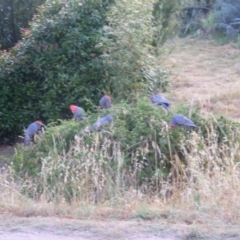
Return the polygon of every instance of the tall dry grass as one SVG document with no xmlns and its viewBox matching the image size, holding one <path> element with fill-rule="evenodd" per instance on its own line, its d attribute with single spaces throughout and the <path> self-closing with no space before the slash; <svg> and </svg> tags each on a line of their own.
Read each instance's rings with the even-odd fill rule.
<svg viewBox="0 0 240 240">
<path fill-rule="evenodd" d="M 240 157 L 239 153 L 239 143 L 226 138 L 224 143 L 219 146 L 216 139 L 216 135 L 212 134 L 208 137 L 209 142 L 204 142 L 200 135 L 192 134 L 192 137 L 187 146 L 186 145 L 182 145 L 188 163 L 186 168 L 182 170 L 184 181 L 181 182 L 182 186 L 178 192 L 178 196 L 177 200 L 179 205 L 186 210 L 194 210 L 203 211 L 210 214 L 218 214 L 223 216 L 223 217 L 227 215 L 235 218 L 240 216 L 238 211 L 240 204 L 239 199 L 240 201 L 240 168 L 239 161 Z M 186 149 L 190 145 L 192 150 L 189 154 Z M 181 165 L 176 168 L 181 169 Z"/>
<path fill-rule="evenodd" d="M 170 171 L 167 176 L 161 175 L 157 160 L 156 164 L 156 171 L 152 181 L 139 184 L 137 176 L 145 163 L 138 160 L 140 155 L 144 157 L 146 152 L 150 151 L 148 144 L 127 160 L 131 162 L 130 167 L 125 164 L 126 156 L 119 143 L 112 140 L 106 133 L 96 133 L 90 147 L 84 140 L 84 136 L 76 135 L 75 140 L 67 153 L 57 154 L 57 148 L 54 153 L 42 158 L 42 167 L 37 177 L 26 176 L 16 177 L 14 170 L 9 166 L 0 176 L 0 209 L 4 212 L 10 212 L 20 216 L 39 215 L 47 216 L 58 215 L 80 218 L 111 217 L 125 218 L 138 217 L 146 219 L 157 218 L 174 214 L 175 218 L 181 218 L 186 212 L 193 211 L 210 215 L 216 215 L 224 218 L 233 219 L 239 218 L 240 196 L 240 165 L 239 144 L 235 137 L 240 133 L 236 132 L 225 137 L 224 141 L 219 143 L 218 134 L 210 124 L 207 138 L 196 132 L 191 132 L 179 144 L 182 153 L 174 152 L 169 140 L 169 148 L 171 152 Z M 151 144 L 155 152 L 156 156 L 159 156 L 160 146 Z"/>
</svg>

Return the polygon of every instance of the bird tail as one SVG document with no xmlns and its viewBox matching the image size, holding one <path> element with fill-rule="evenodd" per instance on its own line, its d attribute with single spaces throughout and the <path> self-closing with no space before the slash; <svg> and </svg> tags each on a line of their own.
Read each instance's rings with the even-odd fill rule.
<svg viewBox="0 0 240 240">
<path fill-rule="evenodd" d="M 26 134 L 24 138 L 24 145 L 26 146 L 30 145 L 31 140 L 30 136 Z"/>
</svg>

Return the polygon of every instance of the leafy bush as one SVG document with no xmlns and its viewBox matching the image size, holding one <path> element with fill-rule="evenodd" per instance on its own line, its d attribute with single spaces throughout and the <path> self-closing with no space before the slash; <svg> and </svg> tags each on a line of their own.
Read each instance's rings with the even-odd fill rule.
<svg viewBox="0 0 240 240">
<path fill-rule="evenodd" d="M 75 199 L 94 200 L 95 196 L 99 200 L 106 200 L 112 197 L 116 189 L 139 189 L 149 194 L 159 194 L 162 184 L 183 180 L 185 175 L 179 170 L 180 166 L 187 169 L 190 163 L 189 156 L 193 153 L 202 151 L 204 146 L 211 148 L 214 144 L 220 149 L 218 157 L 223 157 L 232 148 L 232 143 L 239 140 L 239 132 L 240 126 L 223 118 L 206 120 L 201 117 L 197 110 L 192 111 L 192 118 L 198 127 L 196 131 L 190 131 L 181 127 L 172 130 L 167 125 L 173 115 L 166 115 L 161 108 L 153 106 L 147 98 L 137 98 L 136 102 L 131 105 L 124 103 L 118 104 L 108 111 L 115 119 L 113 126 L 107 126 L 100 132 L 90 132 L 91 125 L 102 115 L 107 112 L 101 112 L 92 115 L 87 119 L 81 122 L 65 121 L 59 126 L 49 127 L 44 135 L 39 140 L 36 145 L 26 148 L 19 146 L 18 152 L 14 157 L 13 166 L 18 176 L 25 177 L 32 179 L 34 187 L 26 190 L 31 196 L 39 196 L 44 193 L 51 200 L 63 197 L 69 201 Z M 188 115 L 189 109 L 176 106 L 172 111 Z M 196 138 L 200 139 L 197 145 L 191 145 L 191 141 Z M 225 166 L 222 162 L 218 162 L 220 168 Z M 203 168 L 208 163 L 204 161 Z"/>
<path fill-rule="evenodd" d="M 177 20 L 176 15 L 180 12 L 180 8 L 182 4 L 182 1 L 178 0 L 161 0 L 155 2 L 153 12 L 153 18 L 154 16 L 153 22 L 155 26 L 155 31 L 153 43 L 154 46 L 160 46 L 160 50 L 161 49 L 161 45 L 172 36 L 173 36 L 179 27 L 179 23 Z"/>
<path fill-rule="evenodd" d="M 90 1 L 84 4 L 74 0 L 65 5 L 62 1 L 48 1 L 43 6 L 39 8 L 39 13 L 31 24 L 31 28 L 24 33 L 23 41 L 20 43 L 9 52 L 1 54 L 0 67 L 1 71 L 0 80 L 2 86 L 1 91 L 1 101 L 0 99 L 1 113 L 0 117 L 2 125 L 0 132 L 0 136 L 11 136 L 15 133 L 20 133 L 23 127 L 38 118 L 40 118 L 47 123 L 62 118 L 69 118 L 70 114 L 68 107 L 71 103 L 88 107 L 87 97 L 95 101 L 102 95 L 97 89 L 102 89 L 104 82 L 102 78 L 103 66 L 99 56 L 102 53 L 100 49 L 94 48 L 100 39 L 102 26 L 105 22 L 104 14 L 109 3 Z"/>
<path fill-rule="evenodd" d="M 21 0 L 15 1 L 17 0 L 10 1 L 0 0 L 0 13 L 1 11 L 0 20 L 0 49 L 6 49 L 14 46 L 21 38 L 21 29 L 24 30 L 29 27 L 29 22 L 37 11 L 37 7 L 45 2 L 45 0 L 39 0 L 29 1 Z"/>
<path fill-rule="evenodd" d="M 177 24 L 174 17 L 179 1 L 152 0 L 148 1 L 142 0 L 129 1 L 121 0 L 115 3 L 109 10 L 106 15 L 108 24 L 104 28 L 104 35 L 98 46 L 104 48 L 104 53 L 102 57 L 104 63 L 106 74 L 106 91 L 111 90 L 112 94 L 118 99 L 128 99 L 132 100 L 136 94 L 147 90 L 152 91 L 161 89 L 164 91 L 168 85 L 168 75 L 167 71 L 159 66 L 159 61 L 158 54 L 163 43 L 172 35 Z"/>
<path fill-rule="evenodd" d="M 240 2 L 237 0 L 216 0 L 216 1 L 213 6 L 211 13 L 204 23 L 206 28 L 212 30 L 213 33 L 217 34 L 221 34 L 231 40 L 236 40 L 240 32 Z"/>
<path fill-rule="evenodd" d="M 208 34 L 212 34 L 213 36 L 222 40 L 236 40 L 239 34 L 240 28 L 240 13 L 239 15 L 240 7 L 240 2 L 237 0 L 207 0 L 201 1 L 191 0 L 184 4 L 186 5 L 182 9 L 182 13 L 179 18 L 182 20 L 182 24 L 180 32 L 180 36 L 185 36 L 190 34 L 194 34 L 200 30 Z"/>
<path fill-rule="evenodd" d="M 70 118 L 69 104 L 76 104 L 91 112 L 104 92 L 113 95 L 116 100 L 127 98 L 132 100 L 135 94 L 145 90 L 164 89 L 168 83 L 167 79 L 168 75 L 167 71 L 158 66 L 158 60 L 155 55 L 155 50 L 152 46 L 153 40 L 156 36 L 155 29 L 161 26 L 161 32 L 157 34 L 159 40 L 163 34 L 165 40 L 171 26 L 162 27 L 160 22 L 153 24 L 154 7 L 157 2 L 162 3 L 163 8 L 169 4 L 164 1 L 126 1 L 122 0 L 117 2 L 104 0 L 80 2 L 76 0 L 71 0 L 66 3 L 60 0 L 52 1 L 50 0 L 38 8 L 38 13 L 34 17 L 29 29 L 23 30 L 23 40 L 8 52 L 4 51 L 0 53 L 0 83 L 2 87 L 0 91 L 1 96 L 0 103 L 0 119 L 1 123 L 0 134 L 1 138 L 8 138 L 13 137 L 22 132 L 23 127 L 39 118 L 46 123 L 60 119 L 66 119 Z M 172 14 L 167 14 L 170 22 Z"/>
<path fill-rule="evenodd" d="M 216 0 L 205 0 L 201 1 L 195 0 L 188 0 L 190 1 L 185 1 L 181 10 L 181 12 L 178 17 L 181 22 L 180 33 L 180 37 L 183 37 L 189 35 L 193 35 L 199 31 L 200 30 L 204 30 L 202 21 L 204 21 L 207 17 L 210 12 L 211 12 L 212 6 L 215 1 Z"/>
</svg>

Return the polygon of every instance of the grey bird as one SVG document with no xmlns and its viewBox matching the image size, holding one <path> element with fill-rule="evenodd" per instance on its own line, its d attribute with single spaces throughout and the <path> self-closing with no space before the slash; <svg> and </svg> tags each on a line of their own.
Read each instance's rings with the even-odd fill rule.
<svg viewBox="0 0 240 240">
<path fill-rule="evenodd" d="M 102 97 L 99 102 L 100 106 L 100 108 L 103 108 L 101 109 L 106 108 L 110 108 L 111 106 L 111 100 L 110 96 L 106 95 Z"/>
<path fill-rule="evenodd" d="M 185 126 L 190 129 L 193 128 L 197 127 L 196 126 L 192 120 L 181 114 L 175 114 L 172 118 L 170 122 L 170 127 L 173 128 L 177 126 Z"/>
<path fill-rule="evenodd" d="M 154 95 L 150 97 L 151 102 L 155 105 L 159 105 L 163 107 L 167 112 L 170 105 L 170 102 L 165 98 L 162 96 L 158 94 L 156 95 Z"/>
<path fill-rule="evenodd" d="M 42 121 L 38 120 L 39 121 L 36 121 L 30 124 L 27 128 L 25 132 L 24 140 L 24 144 L 25 146 L 30 145 L 32 137 L 34 136 L 41 127 L 43 125 Z"/>
<path fill-rule="evenodd" d="M 107 125 L 111 124 L 114 120 L 114 118 L 110 115 L 106 115 L 106 116 L 101 118 L 95 122 L 92 126 L 92 131 L 99 131 L 104 127 L 102 126 Z"/>
<path fill-rule="evenodd" d="M 75 105 L 70 105 L 70 107 L 69 107 L 72 112 L 74 116 L 74 119 L 77 121 L 79 121 L 83 120 L 86 116 L 86 114 L 84 110 L 82 110 L 84 109 Z"/>
</svg>

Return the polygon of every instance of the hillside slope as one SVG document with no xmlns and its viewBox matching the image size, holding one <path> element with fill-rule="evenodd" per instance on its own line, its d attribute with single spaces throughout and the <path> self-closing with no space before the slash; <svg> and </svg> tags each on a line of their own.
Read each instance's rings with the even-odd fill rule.
<svg viewBox="0 0 240 240">
<path fill-rule="evenodd" d="M 229 44 L 221 46 L 210 40 L 180 39 L 175 39 L 168 42 L 165 46 L 170 52 L 162 64 L 172 71 L 171 77 L 172 89 L 167 95 L 173 102 L 183 101 L 188 104 L 200 107 L 203 113 L 207 114 L 212 113 L 226 116 L 238 121 L 240 120 L 240 112 L 238 108 L 240 103 L 240 62 L 239 58 L 240 50 L 233 44 Z"/>
</svg>

